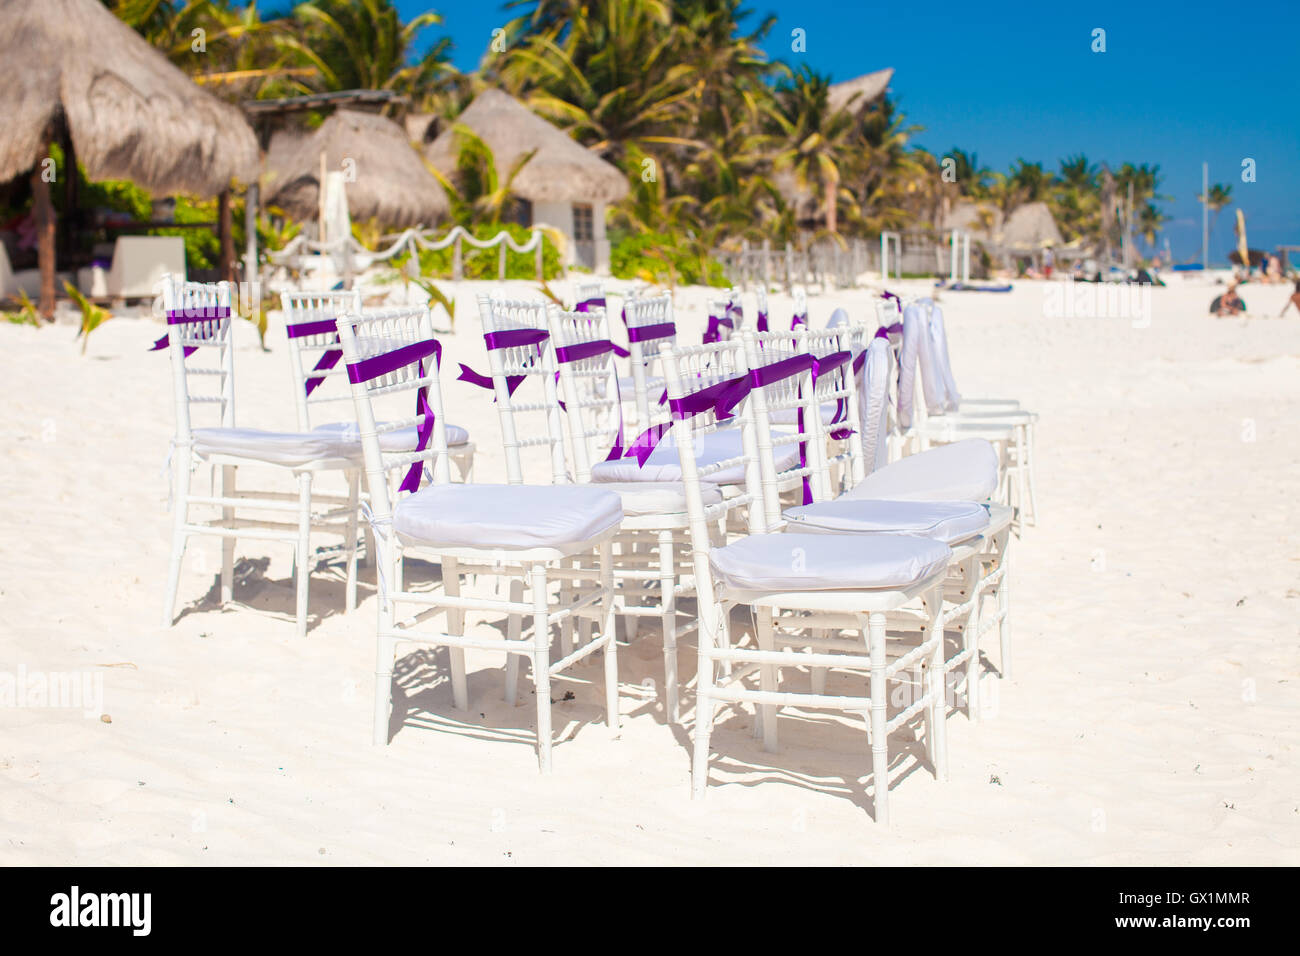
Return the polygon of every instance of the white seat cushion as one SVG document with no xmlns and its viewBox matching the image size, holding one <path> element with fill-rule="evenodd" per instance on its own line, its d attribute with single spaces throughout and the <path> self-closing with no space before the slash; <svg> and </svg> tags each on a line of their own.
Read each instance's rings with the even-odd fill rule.
<svg viewBox="0 0 1300 956">
<path fill-rule="evenodd" d="M 338 436 L 314 431 L 302 433 L 274 432 L 248 428 L 195 428 L 192 433 L 194 438 L 194 451 L 201 456 L 225 455 L 290 467 L 295 467 L 318 461 L 354 458 L 354 447 Z"/>
<path fill-rule="evenodd" d="M 630 516 L 671 515 L 684 513 L 687 506 L 683 482 L 601 482 L 599 488 L 617 493 L 621 497 L 624 514 Z M 701 482 L 701 496 L 705 507 L 720 503 L 723 495 L 715 484 Z"/>
<path fill-rule="evenodd" d="M 894 500 L 840 499 L 791 508 L 784 513 L 792 531 L 842 533 L 897 533 L 929 538 L 951 545 L 978 536 L 988 528 L 990 523 L 988 510 L 977 504 L 958 501 L 902 501 Z"/>
<path fill-rule="evenodd" d="M 874 471 L 840 498 L 852 500 L 868 499 L 984 502 L 997 490 L 999 472 L 998 457 L 992 446 L 985 440 L 976 438 L 945 445 L 912 455 Z"/>
<path fill-rule="evenodd" d="M 395 431 L 380 433 L 378 437 L 381 450 L 390 452 L 413 451 L 418 441 L 418 430 L 415 425 Z M 315 427 L 312 431 L 336 434 L 342 442 L 348 442 L 356 446 L 355 454 L 360 454 L 360 435 L 358 425 L 354 422 L 326 423 Z M 449 423 L 445 425 L 448 448 L 468 443 L 469 435 L 466 429 Z"/>
<path fill-rule="evenodd" d="M 544 547 L 572 553 L 580 544 L 618 525 L 623 515 L 619 495 L 588 485 L 555 485 L 447 484 L 430 486 L 400 501 L 395 508 L 392 527 L 403 544 L 436 547 L 478 548 L 488 550 L 518 550 Z"/>
<path fill-rule="evenodd" d="M 644 467 L 639 467 L 636 458 L 630 457 L 598 463 L 592 467 L 592 481 L 597 483 L 620 482 L 682 482 L 679 456 L 674 433 L 681 425 L 675 425 L 663 438 L 646 460 Z M 697 436 L 696 459 L 701 466 L 742 456 L 742 433 L 736 428 L 729 428 Z M 744 464 L 738 463 L 704 477 L 709 483 L 728 484 L 744 482 Z M 777 470 L 782 471 L 792 467 L 798 458 L 798 445 L 786 444 L 775 448 Z"/>
<path fill-rule="evenodd" d="M 945 569 L 950 559 L 950 548 L 941 542 L 908 535 L 805 534 L 799 533 L 750 535 L 711 553 L 710 559 L 715 575 L 729 587 L 738 590 L 777 592 L 784 591 L 861 590 L 907 587 Z"/>
</svg>

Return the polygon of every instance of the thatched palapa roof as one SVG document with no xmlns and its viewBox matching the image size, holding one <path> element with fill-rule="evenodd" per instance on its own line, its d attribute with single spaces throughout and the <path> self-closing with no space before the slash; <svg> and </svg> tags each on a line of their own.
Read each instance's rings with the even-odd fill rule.
<svg viewBox="0 0 1300 956">
<path fill-rule="evenodd" d="M 0 183 L 28 171 L 44 157 L 47 138 L 54 122 L 63 116 L 77 157 L 92 180 L 127 179 L 156 194 L 185 192 L 208 197 L 228 188 L 232 179 L 249 180 L 257 176 L 258 150 L 255 136 L 239 110 L 204 91 L 97 0 L 42 0 L 38 4 L 8 0 L 0 5 L 0 57 L 6 77 L 0 87 L 0 114 L 5 120 L 0 141 Z"/>
<path fill-rule="evenodd" d="M 832 84 L 828 92 L 828 103 L 832 112 L 850 106 L 855 113 L 859 112 L 886 92 L 894 72 L 893 68 L 886 68 L 848 80 Z"/>
<path fill-rule="evenodd" d="M 440 184 L 426 167 L 401 126 L 382 115 L 338 109 L 311 135 L 282 131 L 272 137 L 267 157 L 267 202 L 304 221 L 318 216 L 321 154 L 325 154 L 327 170 L 351 170 L 356 176 L 346 184 L 349 212 L 355 220 L 375 219 L 397 228 L 420 225 L 430 226 L 449 215 L 449 202 Z"/>
<path fill-rule="evenodd" d="M 1006 251 L 1033 251 L 1049 246 L 1061 246 L 1064 241 L 1055 220 L 1046 203 L 1041 201 L 1023 204 L 1011 212 L 1003 225 L 998 240 Z"/>
<path fill-rule="evenodd" d="M 533 202 L 616 201 L 624 197 L 629 189 L 626 178 L 618 168 L 600 158 L 506 93 L 489 88 L 479 94 L 454 122 L 466 126 L 482 139 L 492 152 L 499 176 L 504 179 L 515 162 L 526 152 L 537 150 L 514 180 L 512 193 Z M 455 172 L 458 149 L 455 128 L 448 127 L 427 147 L 426 157 L 443 175 L 450 178 Z"/>
</svg>

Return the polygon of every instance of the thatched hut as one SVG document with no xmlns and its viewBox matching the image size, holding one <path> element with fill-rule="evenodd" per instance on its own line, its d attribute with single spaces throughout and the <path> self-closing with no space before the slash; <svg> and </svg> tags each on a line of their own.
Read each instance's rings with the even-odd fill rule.
<svg viewBox="0 0 1300 956">
<path fill-rule="evenodd" d="M 1014 255 L 1033 255 L 1045 248 L 1063 245 L 1064 241 L 1047 203 L 1039 201 L 1026 203 L 1013 210 L 1007 217 L 997 238 L 1003 252 Z"/>
<path fill-rule="evenodd" d="M 426 167 L 401 126 L 380 114 L 338 109 L 311 135 L 283 130 L 272 136 L 266 159 L 266 201 L 302 221 L 318 218 L 322 154 L 327 170 L 343 171 L 350 216 L 360 220 L 376 219 L 387 226 L 402 228 L 419 225 L 430 226 L 447 217 L 450 205 L 440 183 Z"/>
<path fill-rule="evenodd" d="M 503 180 L 516 162 L 527 153 L 535 151 L 513 181 L 512 191 L 516 204 L 512 218 L 523 225 L 547 225 L 568 237 L 567 261 L 601 272 L 608 271 L 609 245 L 605 231 L 605 206 L 626 196 L 629 186 L 624 174 L 504 92 L 490 88 L 479 94 L 465 111 L 427 146 L 426 157 L 445 177 L 454 181 L 458 151 L 456 125 L 462 124 L 474 132 L 491 149 L 498 174 Z"/>
<path fill-rule="evenodd" d="M 53 315 L 55 232 L 48 177 L 42 177 L 41 163 L 53 142 L 63 142 L 69 164 L 80 160 L 91 179 L 127 179 L 156 194 L 189 193 L 204 197 L 223 195 L 223 258 L 231 258 L 228 195 L 232 180 L 255 178 L 259 151 L 253 132 L 239 111 L 204 91 L 97 0 L 43 0 L 39 3 L 8 2 L 0 5 L 0 60 L 6 65 L 6 82 L 0 86 L 0 115 L 5 117 L 4 135 L 0 137 L 0 183 L 31 170 L 42 274 L 41 307 L 46 316 Z M 76 177 L 58 169 L 57 181 L 75 183 Z"/>
</svg>

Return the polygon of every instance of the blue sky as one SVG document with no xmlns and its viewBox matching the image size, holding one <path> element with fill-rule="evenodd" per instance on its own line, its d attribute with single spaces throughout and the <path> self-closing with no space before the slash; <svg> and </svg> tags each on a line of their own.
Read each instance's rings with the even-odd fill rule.
<svg viewBox="0 0 1300 956">
<path fill-rule="evenodd" d="M 1234 5 L 1226 2 L 969 4 L 896 2 L 835 3 L 824 0 L 750 0 L 749 9 L 779 17 L 764 47 L 772 58 L 810 65 L 838 80 L 890 66 L 896 70 L 890 90 L 910 122 L 926 128 L 914 141 L 936 153 L 957 146 L 977 153 L 980 163 L 1002 171 L 1020 156 L 1053 169 L 1061 158 L 1082 152 L 1095 162 L 1160 164 L 1163 193 L 1172 198 L 1161 206 L 1172 219 L 1165 229 L 1177 261 L 1199 256 L 1201 161 L 1209 161 L 1211 182 L 1231 184 L 1233 204 L 1224 211 L 1211 238 L 1211 258 L 1220 261 L 1235 244 L 1231 226 L 1238 205 L 1245 212 L 1250 246 L 1271 249 L 1280 243 L 1300 244 L 1300 3 L 1293 1 Z M 427 41 L 449 34 L 455 45 L 453 60 L 462 71 L 475 69 L 496 28 L 510 18 L 503 5 L 488 1 L 431 6 L 444 15 L 444 25 L 425 30 Z M 427 0 L 397 0 L 406 18 L 431 7 Z M 805 30 L 807 53 L 791 53 L 790 36 L 795 27 Z M 1092 31 L 1105 29 L 1106 52 L 1092 53 Z M 1242 182 L 1242 160 L 1255 159 L 1256 182 Z"/>
</svg>

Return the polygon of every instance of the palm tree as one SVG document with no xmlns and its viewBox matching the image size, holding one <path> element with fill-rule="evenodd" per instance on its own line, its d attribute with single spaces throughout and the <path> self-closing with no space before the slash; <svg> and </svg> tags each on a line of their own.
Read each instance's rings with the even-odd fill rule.
<svg viewBox="0 0 1300 956">
<path fill-rule="evenodd" d="M 986 193 L 991 169 L 979 165 L 977 154 L 954 147 L 947 155 L 953 162 L 953 172 L 960 195 L 976 198 L 982 197 Z"/>
<path fill-rule="evenodd" d="M 799 187 L 821 193 L 827 231 L 833 235 L 838 233 L 837 208 L 843 171 L 848 166 L 855 125 L 854 116 L 844 108 L 832 110 L 829 101 L 829 80 L 805 65 L 789 81 L 778 86 L 773 102 L 767 111 L 772 131 L 770 140 L 776 148 L 772 156 L 774 170 L 793 172 Z"/>
<path fill-rule="evenodd" d="M 1231 202 L 1232 185 L 1217 183 L 1210 186 L 1207 199 L 1205 194 L 1198 194 L 1197 201 L 1204 202 L 1212 214 L 1210 229 L 1212 233 L 1222 210 Z"/>
<path fill-rule="evenodd" d="M 575 3 L 541 3 L 533 13 L 512 21 L 506 28 L 515 41 L 498 63 L 485 61 L 483 70 L 488 79 L 498 79 L 508 91 L 524 99 L 531 108 L 568 128 L 574 137 L 607 159 L 619 163 L 632 147 L 650 156 L 655 146 L 697 146 L 695 138 L 679 135 L 690 115 L 691 67 L 678 61 L 680 31 L 674 28 L 672 8 L 662 0 L 605 0 Z"/>
<path fill-rule="evenodd" d="M 450 41 L 444 36 L 420 57 L 413 56 L 417 36 L 422 29 L 442 22 L 442 16 L 430 10 L 404 24 L 392 0 L 310 0 L 294 8 L 291 29 L 285 39 L 317 73 L 307 86 L 316 91 L 355 89 L 391 90 L 408 96 L 417 107 L 425 107 L 431 99 L 436 99 L 456 74 L 448 61 Z"/>
</svg>

